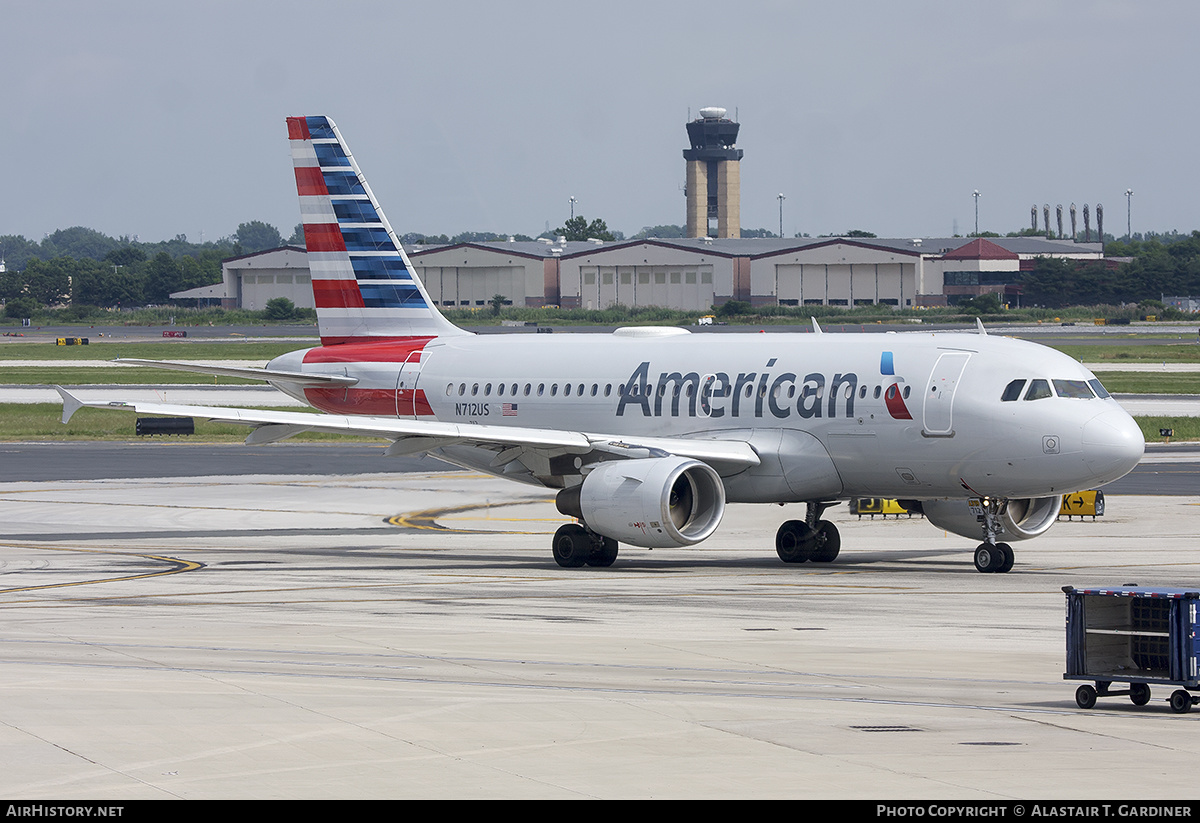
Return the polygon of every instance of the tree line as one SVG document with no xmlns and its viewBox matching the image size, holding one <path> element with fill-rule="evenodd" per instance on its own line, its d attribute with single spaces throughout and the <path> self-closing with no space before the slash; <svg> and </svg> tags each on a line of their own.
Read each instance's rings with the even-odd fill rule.
<svg viewBox="0 0 1200 823">
<path fill-rule="evenodd" d="M 1058 258 L 1039 258 L 1032 271 L 1023 273 L 1020 282 L 1023 291 L 1022 305 L 1037 305 L 1053 308 L 1075 305 L 1116 305 L 1160 300 L 1164 296 L 1200 296 L 1200 231 L 1194 231 L 1189 235 L 1177 235 L 1166 242 L 1160 237 L 1143 240 L 1112 241 L 1105 245 L 1105 260 L 1081 262 Z"/>
<path fill-rule="evenodd" d="M 8 316 L 29 316 L 36 308 L 64 304 L 113 308 L 167 303 L 171 293 L 221 282 L 221 260 L 285 245 L 304 246 L 301 224 L 286 241 L 277 229 L 258 220 L 240 224 L 233 236 L 203 243 L 192 243 L 182 234 L 169 241 L 142 243 L 128 237 L 114 238 L 84 227 L 58 230 L 38 243 L 17 235 L 0 236 L 0 256 L 7 269 L 0 273 L 0 297 L 9 307 Z M 1080 262 L 1061 258 L 1039 258 L 1031 271 L 1021 273 L 1022 305 L 1060 308 L 1072 305 L 1117 305 L 1159 300 L 1164 295 L 1200 296 L 1200 231 L 1138 234 L 1122 240 L 1105 237 L 1105 260 Z M 553 231 L 570 239 L 623 239 L 619 232 L 609 231 L 604 221 L 578 216 Z M 484 232 L 465 232 L 450 238 L 444 236 L 404 235 L 403 243 L 505 241 L 507 237 Z M 645 228 L 639 235 L 664 237 L 682 234 L 682 227 L 665 225 Z M 870 232 L 856 231 L 855 236 L 874 237 Z"/>
<path fill-rule="evenodd" d="M 4 261 L 5 271 L 0 273 L 0 300 L 4 300 L 8 317 L 27 317 L 41 307 L 65 304 L 114 308 L 168 303 L 171 293 L 221 282 L 221 260 L 291 244 L 303 245 L 302 226 L 297 226 L 287 242 L 276 228 L 259 220 L 240 224 L 233 236 L 203 243 L 192 243 L 182 234 L 169 241 L 143 243 L 128 237 L 115 238 L 81 226 L 58 230 L 37 243 L 19 235 L 0 235 L 0 258 Z"/>
</svg>

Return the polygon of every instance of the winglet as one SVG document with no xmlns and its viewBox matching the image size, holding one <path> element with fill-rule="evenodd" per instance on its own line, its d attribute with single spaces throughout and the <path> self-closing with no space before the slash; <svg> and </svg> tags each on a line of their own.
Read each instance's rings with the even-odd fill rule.
<svg viewBox="0 0 1200 823">
<path fill-rule="evenodd" d="M 810 317 L 813 328 L 813 332 L 819 334 L 823 333 L 823 332 L 817 321 L 815 317 Z"/>
<path fill-rule="evenodd" d="M 60 386 L 55 386 L 63 401 L 63 408 L 62 423 L 67 424 L 75 412 L 85 404 L 66 390 Z"/>
<path fill-rule="evenodd" d="M 976 324 L 978 333 L 982 335 L 987 335 L 986 329 L 985 329 L 981 319 L 977 317 L 976 320 Z"/>
</svg>

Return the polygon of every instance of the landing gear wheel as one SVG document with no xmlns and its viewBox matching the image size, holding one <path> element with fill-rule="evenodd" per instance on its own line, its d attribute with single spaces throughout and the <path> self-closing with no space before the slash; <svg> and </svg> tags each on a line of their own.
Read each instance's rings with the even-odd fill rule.
<svg viewBox="0 0 1200 823">
<path fill-rule="evenodd" d="M 813 553 L 817 546 L 818 540 L 817 534 L 805 521 L 791 520 L 782 524 L 776 535 L 776 544 L 777 554 L 784 563 L 802 563 L 812 558 Z"/>
<path fill-rule="evenodd" d="M 993 544 L 983 543 L 978 546 L 974 555 L 974 565 L 980 573 L 994 573 L 1004 570 L 1006 555 L 1004 549 L 1008 549 L 1009 554 L 1012 550 L 1005 544 Z"/>
<path fill-rule="evenodd" d="M 1076 702 L 1079 707 L 1083 709 L 1090 709 L 1095 706 L 1097 699 L 1097 691 L 1092 685 L 1080 685 L 1076 691 L 1075 696 Z"/>
<path fill-rule="evenodd" d="M 1015 555 L 1011 547 L 1005 543 L 998 543 L 995 547 L 1003 553 L 1003 561 L 997 571 L 997 573 L 1008 573 L 1012 568 L 1015 561 Z"/>
<path fill-rule="evenodd" d="M 1151 692 L 1149 686 L 1143 683 L 1130 683 L 1130 700 L 1134 705 L 1141 706 L 1146 705 L 1149 701 L 1151 697 Z"/>
<path fill-rule="evenodd" d="M 1180 689 L 1173 692 L 1169 699 L 1170 708 L 1173 712 L 1182 714 L 1190 711 L 1192 705 L 1193 699 L 1188 691 Z"/>
<path fill-rule="evenodd" d="M 599 567 L 608 567 L 612 565 L 616 559 L 618 554 L 618 544 L 616 540 L 608 537 L 602 537 L 599 545 L 594 545 L 590 554 L 586 562 L 588 566 Z"/>
<path fill-rule="evenodd" d="M 816 546 L 810 558 L 815 562 L 829 563 L 836 559 L 840 550 L 840 534 L 833 522 L 822 520 L 817 523 Z"/>
<path fill-rule="evenodd" d="M 554 558 L 558 565 L 565 568 L 577 568 L 583 566 L 591 555 L 592 548 L 590 536 L 582 526 L 573 523 L 563 525 L 557 530 L 553 540 L 553 552 Z"/>
</svg>

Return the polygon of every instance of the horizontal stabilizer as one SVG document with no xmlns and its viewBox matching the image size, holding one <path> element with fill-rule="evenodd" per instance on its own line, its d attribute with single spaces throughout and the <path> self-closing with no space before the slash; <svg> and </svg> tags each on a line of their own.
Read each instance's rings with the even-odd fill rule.
<svg viewBox="0 0 1200 823">
<path fill-rule="evenodd" d="M 204 374 L 244 378 L 274 382 L 283 382 L 303 386 L 352 386 L 358 383 L 358 378 L 340 375 L 293 372 L 247 367 L 227 367 L 172 361 L 164 361 L 129 358 L 119 358 L 113 362 L 133 365 Z"/>
</svg>

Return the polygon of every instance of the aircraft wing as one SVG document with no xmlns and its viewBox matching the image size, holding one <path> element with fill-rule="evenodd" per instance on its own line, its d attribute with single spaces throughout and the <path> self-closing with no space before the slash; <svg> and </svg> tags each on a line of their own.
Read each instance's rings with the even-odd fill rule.
<svg viewBox="0 0 1200 823">
<path fill-rule="evenodd" d="M 285 382 L 305 386 L 352 386 L 359 382 L 357 378 L 344 375 L 292 372 L 262 368 L 246 368 L 206 365 L 174 361 L 165 361 L 130 358 L 118 358 L 114 362 L 133 365 L 204 374 L 237 377 L 266 381 Z"/>
<path fill-rule="evenodd" d="M 67 423 L 80 407 L 130 410 L 141 414 L 201 418 L 253 427 L 245 442 L 251 446 L 275 442 L 308 431 L 376 437 L 393 441 L 386 455 L 416 454 L 456 445 L 479 446 L 497 451 L 492 467 L 501 469 L 527 449 L 550 457 L 568 454 L 585 455 L 596 452 L 618 457 L 635 458 L 671 454 L 700 460 L 713 465 L 723 475 L 759 465 L 760 459 L 752 447 L 744 441 L 654 437 L 626 437 L 561 430 L 367 416 L 357 416 L 115 400 L 82 400 L 61 387 L 55 387 L 63 400 L 63 423 Z"/>
</svg>

